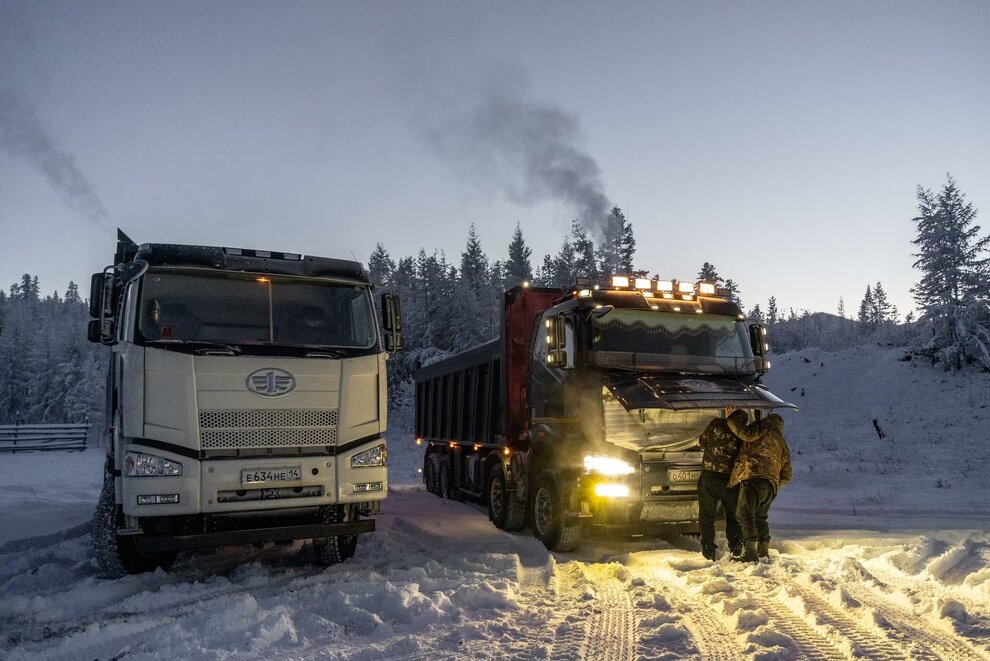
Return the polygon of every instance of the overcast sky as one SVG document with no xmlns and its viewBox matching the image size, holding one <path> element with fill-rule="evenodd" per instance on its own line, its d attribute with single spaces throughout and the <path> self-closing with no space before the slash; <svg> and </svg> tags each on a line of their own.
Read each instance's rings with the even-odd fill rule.
<svg viewBox="0 0 990 661">
<path fill-rule="evenodd" d="M 515 223 L 520 223 L 537 267 L 544 253 L 554 252 L 590 191 L 623 208 L 637 238 L 636 265 L 667 277 L 694 278 L 704 260 L 740 283 L 747 307 L 776 296 L 780 306 L 835 312 L 840 295 L 854 313 L 867 284 L 881 280 L 902 313 L 914 306 L 909 289 L 918 276 L 911 268 L 915 185 L 939 188 L 950 171 L 990 227 L 990 2 L 603 3 L 599 2 L 71 3 L 0 0 L 0 283 L 4 288 L 25 272 L 39 275 L 45 292 L 87 279 L 109 261 L 118 225 L 137 241 L 224 245 L 357 258 L 364 262 L 379 240 L 395 258 L 438 247 L 457 263 L 471 222 L 476 224 L 489 257 L 504 258 Z M 577 191 L 561 183 L 559 161 L 573 162 L 580 174 Z"/>
</svg>

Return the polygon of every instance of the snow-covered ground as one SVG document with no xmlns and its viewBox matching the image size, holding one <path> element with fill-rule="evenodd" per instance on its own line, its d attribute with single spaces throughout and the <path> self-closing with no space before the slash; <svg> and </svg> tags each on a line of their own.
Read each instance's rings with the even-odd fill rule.
<svg viewBox="0 0 990 661">
<path fill-rule="evenodd" d="M 389 441 L 392 489 L 374 534 L 362 536 L 355 559 L 329 569 L 312 565 L 306 545 L 237 548 L 181 556 L 173 570 L 109 581 L 100 577 L 92 557 L 87 524 L 99 487 L 102 452 L 0 454 L 0 659 L 262 659 L 467 659 L 896 658 L 990 659 L 990 376 L 945 374 L 900 359 L 900 351 L 868 347 L 833 354 L 811 350 L 777 357 L 768 384 L 803 409 L 787 416 L 787 431 L 795 464 L 795 480 L 782 491 L 774 509 L 772 563 L 750 566 L 702 560 L 693 537 L 588 541 L 575 554 L 552 554 L 526 532 L 511 534 L 493 528 L 480 505 L 441 500 L 423 491 L 418 482 L 419 452 L 410 435 L 394 430 Z M 873 418 L 886 435 L 878 438 Z"/>
</svg>

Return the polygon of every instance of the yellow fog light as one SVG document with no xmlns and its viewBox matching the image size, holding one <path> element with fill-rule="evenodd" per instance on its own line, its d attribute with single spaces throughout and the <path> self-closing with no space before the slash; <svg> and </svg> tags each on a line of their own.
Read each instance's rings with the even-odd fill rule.
<svg viewBox="0 0 990 661">
<path fill-rule="evenodd" d="M 604 483 L 595 484 L 595 494 L 600 497 L 619 498 L 629 496 L 629 488 L 626 484 Z"/>
</svg>

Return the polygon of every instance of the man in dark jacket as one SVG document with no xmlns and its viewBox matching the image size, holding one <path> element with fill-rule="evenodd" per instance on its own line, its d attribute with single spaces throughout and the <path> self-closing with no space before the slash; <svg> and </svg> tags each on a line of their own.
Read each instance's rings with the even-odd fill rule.
<svg viewBox="0 0 990 661">
<path fill-rule="evenodd" d="M 783 420 L 778 414 L 771 414 L 762 419 L 747 425 L 731 416 L 727 420 L 728 428 L 742 440 L 742 447 L 736 459 L 729 482 L 729 487 L 739 486 L 737 514 L 743 532 L 745 549 L 741 560 L 751 562 L 768 557 L 770 537 L 768 519 L 769 508 L 779 489 L 791 479 L 792 471 L 789 450 L 783 435 Z"/>
<path fill-rule="evenodd" d="M 704 451 L 702 470 L 698 483 L 699 517 L 702 554 L 709 560 L 717 559 L 715 540 L 715 522 L 718 503 L 722 503 L 726 520 L 726 535 L 730 550 L 734 556 L 740 555 L 743 545 L 742 531 L 736 517 L 737 501 L 737 489 L 727 487 L 731 472 L 741 445 L 740 439 L 729 429 L 726 418 L 714 418 L 700 436 L 699 443 Z M 745 425 L 746 413 L 726 408 L 725 413 L 727 417 L 736 416 L 739 423 Z"/>
</svg>

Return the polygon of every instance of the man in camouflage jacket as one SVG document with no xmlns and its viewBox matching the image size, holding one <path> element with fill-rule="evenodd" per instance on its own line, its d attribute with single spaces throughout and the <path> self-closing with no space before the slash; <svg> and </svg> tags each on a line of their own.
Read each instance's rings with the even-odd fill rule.
<svg viewBox="0 0 990 661">
<path fill-rule="evenodd" d="M 793 476 L 789 450 L 783 435 L 783 420 L 778 414 L 770 414 L 763 419 L 747 424 L 731 416 L 727 420 L 728 428 L 742 440 L 742 446 L 732 470 L 729 487 L 739 486 L 737 514 L 743 532 L 745 551 L 741 559 L 745 561 L 756 562 L 762 557 L 768 557 L 770 537 L 768 518 L 769 509 L 780 487 L 787 483 Z"/>
<path fill-rule="evenodd" d="M 736 516 L 737 502 L 737 489 L 727 487 L 731 472 L 742 442 L 729 428 L 725 418 L 714 418 L 700 436 L 699 443 L 704 452 L 702 470 L 698 483 L 699 517 L 702 553 L 706 559 L 716 560 L 715 525 L 718 503 L 722 503 L 726 520 L 726 535 L 730 550 L 735 555 L 739 555 L 743 546 L 742 532 Z M 745 412 L 726 409 L 725 416 L 736 416 L 740 424 L 746 424 Z"/>
</svg>

